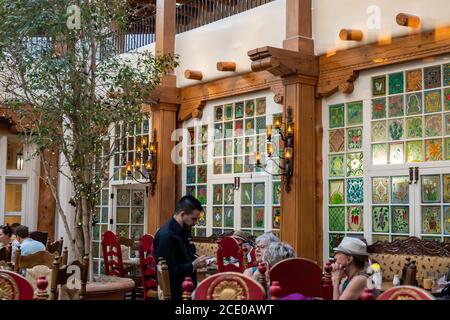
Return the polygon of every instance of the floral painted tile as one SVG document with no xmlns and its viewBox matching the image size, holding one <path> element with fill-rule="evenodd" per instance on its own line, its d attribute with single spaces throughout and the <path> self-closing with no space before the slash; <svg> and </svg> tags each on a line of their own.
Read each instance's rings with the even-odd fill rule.
<svg viewBox="0 0 450 320">
<path fill-rule="evenodd" d="M 423 133 L 422 122 L 422 117 L 412 117 L 410 118 L 406 118 L 406 138 L 422 138 Z"/>
<path fill-rule="evenodd" d="M 224 124 L 224 135 L 225 133 L 224 137 L 226 138 L 229 138 L 233 136 L 233 122 L 228 122 Z"/>
<path fill-rule="evenodd" d="M 438 90 L 426 91 L 424 92 L 425 106 L 425 112 L 428 113 L 438 112 L 441 111 L 441 91 L 440 89 Z"/>
<path fill-rule="evenodd" d="M 232 207 L 224 207 L 224 227 L 234 228 L 234 208 Z"/>
<path fill-rule="evenodd" d="M 254 100 L 249 100 L 245 102 L 245 117 L 253 117 L 255 113 L 255 105 Z"/>
<path fill-rule="evenodd" d="M 223 146 L 221 141 L 216 141 L 214 142 L 213 155 L 215 157 L 222 156 L 223 154 L 222 146 Z"/>
<path fill-rule="evenodd" d="M 450 235 L 450 208 L 449 206 L 445 206 L 443 207 L 444 211 L 444 224 L 443 222 L 444 228 L 444 234 L 446 235 Z M 450 238 L 445 238 L 448 239 L 447 242 L 448 244 L 450 239 Z"/>
<path fill-rule="evenodd" d="M 223 216 L 222 207 L 213 207 L 213 227 L 222 227 L 223 220 Z"/>
<path fill-rule="evenodd" d="M 330 180 L 329 183 L 329 203 L 332 204 L 344 204 L 344 180 Z"/>
<path fill-rule="evenodd" d="M 206 222 L 207 216 L 206 218 L 206 213 L 204 210 L 200 212 L 198 220 L 198 226 L 206 226 Z M 205 235 L 206 237 L 206 234 Z"/>
<path fill-rule="evenodd" d="M 187 166 L 186 169 L 186 184 L 194 184 L 196 179 L 196 167 L 194 166 Z"/>
<path fill-rule="evenodd" d="M 227 205 L 234 204 L 234 185 L 232 184 L 225 184 L 224 187 L 224 204 Z"/>
<path fill-rule="evenodd" d="M 364 166 L 363 153 L 361 152 L 359 153 L 351 153 L 347 154 L 347 177 L 349 177 L 362 176 L 364 172 Z"/>
<path fill-rule="evenodd" d="M 277 229 L 279 229 L 281 226 L 281 208 L 279 207 L 273 207 L 272 210 L 272 228 Z"/>
<path fill-rule="evenodd" d="M 273 184 L 272 202 L 273 205 L 279 205 L 281 200 L 281 182 L 279 181 L 274 181 Z"/>
<path fill-rule="evenodd" d="M 230 157 L 226 157 L 228 158 L 223 158 L 223 162 L 224 166 L 223 167 L 223 173 L 226 174 L 232 173 L 232 158 Z"/>
<path fill-rule="evenodd" d="M 221 159 L 214 159 L 213 166 L 213 174 L 222 174 L 223 170 L 223 160 Z"/>
<path fill-rule="evenodd" d="M 363 179 L 358 178 L 356 179 L 348 179 L 346 180 L 347 200 L 348 203 L 353 204 L 363 203 L 364 197 L 363 183 Z"/>
<path fill-rule="evenodd" d="M 343 127 L 344 125 L 344 104 L 337 104 L 335 105 L 330 105 L 329 108 L 329 126 L 330 128 L 334 128 Z"/>
<path fill-rule="evenodd" d="M 218 122 L 223 121 L 223 106 L 216 106 L 215 109 L 215 122 Z"/>
<path fill-rule="evenodd" d="M 371 138 L 372 142 L 377 142 L 386 141 L 387 139 L 387 126 L 386 121 L 373 121 L 371 125 Z"/>
<path fill-rule="evenodd" d="M 443 70 L 443 86 L 450 86 L 450 62 L 449 64 L 445 64 L 442 66 Z"/>
<path fill-rule="evenodd" d="M 388 204 L 389 202 L 389 177 L 375 177 L 373 178 L 372 179 L 372 202 L 375 204 Z"/>
<path fill-rule="evenodd" d="M 372 102 L 372 118 L 373 120 L 377 119 L 381 119 L 386 117 L 386 98 L 379 98 L 375 99 L 372 99 L 371 104 Z"/>
<path fill-rule="evenodd" d="M 358 232 L 362 232 L 364 228 L 363 227 L 363 207 L 361 206 L 350 206 L 348 207 L 347 208 L 347 231 Z"/>
<path fill-rule="evenodd" d="M 241 102 L 236 102 L 235 105 L 235 118 L 238 119 L 243 117 L 244 113 L 244 103 L 243 101 Z"/>
<path fill-rule="evenodd" d="M 333 255 L 333 248 L 336 248 L 341 242 L 345 235 L 346 234 L 334 233 L 330 233 L 329 236 L 329 256 L 332 257 Z"/>
<path fill-rule="evenodd" d="M 422 175 L 421 178 L 421 198 L 423 203 L 439 203 L 441 200 L 441 192 L 440 175 Z"/>
<path fill-rule="evenodd" d="M 248 154 L 253 154 L 254 152 L 254 138 L 252 137 L 246 137 L 245 140 L 245 153 Z"/>
<path fill-rule="evenodd" d="M 406 91 L 408 92 L 413 91 L 417 91 L 422 90 L 422 70 L 420 69 L 416 69 L 416 70 L 405 71 L 406 81 Z"/>
<path fill-rule="evenodd" d="M 264 207 L 254 207 L 253 210 L 254 215 L 253 219 L 254 223 L 253 227 L 256 228 L 264 228 Z"/>
<path fill-rule="evenodd" d="M 425 136 L 428 137 L 441 136 L 442 134 L 442 115 L 440 114 L 436 114 L 434 115 L 429 115 L 424 117 Z"/>
<path fill-rule="evenodd" d="M 387 206 L 373 206 L 372 209 L 372 231 L 375 232 L 382 232 L 386 233 L 389 232 L 389 207 Z"/>
<path fill-rule="evenodd" d="M 444 88 L 443 97 L 444 95 L 444 109 L 445 111 L 449 111 L 450 109 L 450 88 Z"/>
<path fill-rule="evenodd" d="M 396 119 L 394 120 L 389 120 L 388 130 L 389 132 L 389 140 L 393 140 L 393 141 L 402 139 L 404 135 L 404 126 L 403 119 Z"/>
<path fill-rule="evenodd" d="M 444 113 L 444 134 L 446 135 L 450 135 L 450 113 L 446 113 L 445 115 Z"/>
<path fill-rule="evenodd" d="M 233 118 L 233 104 L 227 104 L 224 106 L 225 110 L 224 119 L 227 120 L 232 120 Z"/>
<path fill-rule="evenodd" d="M 443 160 L 443 155 L 442 153 L 443 149 L 442 144 L 442 139 L 434 139 L 430 140 L 425 140 L 425 161 L 439 161 Z"/>
<path fill-rule="evenodd" d="M 422 139 L 417 141 L 410 141 L 406 142 L 406 158 L 408 163 L 419 162 L 423 162 L 423 143 Z"/>
<path fill-rule="evenodd" d="M 345 130 L 343 129 L 338 129 L 334 130 L 330 130 L 329 133 L 329 151 L 332 152 L 340 152 L 344 151 L 345 145 Z"/>
<path fill-rule="evenodd" d="M 388 160 L 388 145 L 384 143 L 385 144 L 373 144 L 372 147 L 372 164 L 374 165 L 378 165 L 387 164 Z"/>
<path fill-rule="evenodd" d="M 361 101 L 354 101 L 356 102 L 347 103 L 346 108 L 347 106 L 347 124 L 348 126 L 353 125 L 357 125 L 362 124 L 363 118 L 363 102 Z"/>
<path fill-rule="evenodd" d="M 390 143 L 389 146 L 389 163 L 392 164 L 399 164 L 404 163 L 404 145 L 403 141 L 398 143 Z"/>
<path fill-rule="evenodd" d="M 196 197 L 196 191 L 195 193 L 196 188 L 195 185 L 193 186 L 186 186 L 186 195 L 192 195 L 192 196 Z"/>
<path fill-rule="evenodd" d="M 241 228 L 251 228 L 252 226 L 252 207 L 250 206 L 242 206 L 241 209 Z"/>
<path fill-rule="evenodd" d="M 266 127 L 266 117 L 264 116 L 260 116 L 262 117 L 257 117 L 255 118 L 256 134 L 261 134 L 265 133 Z"/>
<path fill-rule="evenodd" d="M 234 157 L 234 173 L 242 173 L 243 171 L 243 158 L 241 157 Z"/>
<path fill-rule="evenodd" d="M 213 187 L 213 204 L 215 205 L 219 205 L 223 204 L 223 185 L 221 184 L 214 184 Z"/>
<path fill-rule="evenodd" d="M 389 74 L 388 79 L 389 77 L 389 94 L 394 94 L 403 93 L 404 91 L 404 81 L 403 72 L 396 72 L 398 73 Z"/>
<path fill-rule="evenodd" d="M 244 129 L 243 128 L 243 120 L 238 120 L 234 121 L 234 136 L 242 136 L 243 134 Z"/>
<path fill-rule="evenodd" d="M 450 203 L 450 174 L 444 174 L 443 177 L 443 202 Z"/>
<path fill-rule="evenodd" d="M 445 146 L 444 147 L 444 153 L 445 151 L 444 156 L 445 160 L 450 160 L 450 138 L 445 138 L 444 141 Z"/>
<path fill-rule="evenodd" d="M 253 172 L 255 168 L 255 163 L 254 156 L 245 156 L 244 159 L 244 172 L 247 173 Z"/>
<path fill-rule="evenodd" d="M 409 233 L 409 207 L 407 206 L 392 206 L 391 209 L 391 217 L 392 233 Z"/>
<path fill-rule="evenodd" d="M 205 205 L 207 202 L 207 186 L 205 185 L 201 185 L 203 186 L 197 186 L 197 198 L 202 205 Z"/>
<path fill-rule="evenodd" d="M 242 155 L 243 153 L 243 138 L 235 138 L 234 141 L 234 155 Z"/>
<path fill-rule="evenodd" d="M 255 131 L 255 126 L 254 119 L 252 118 L 250 119 L 245 119 L 245 135 L 254 135 Z"/>
<path fill-rule="evenodd" d="M 214 140 L 218 140 L 223 138 L 223 124 L 221 123 L 219 123 L 214 125 Z"/>
<path fill-rule="evenodd" d="M 256 101 L 256 115 L 264 115 L 266 112 L 266 99 L 265 97 L 263 98 L 258 98 Z"/>
<path fill-rule="evenodd" d="M 372 96 L 382 96 L 386 94 L 386 75 L 382 75 L 382 76 L 373 77 L 372 80 Z"/>
<path fill-rule="evenodd" d="M 243 183 L 241 186 L 241 203 L 244 205 L 250 205 L 254 202 L 252 202 L 253 197 L 252 188 L 252 184 L 250 183 Z"/>
<path fill-rule="evenodd" d="M 399 117 L 404 115 L 404 96 L 402 95 L 397 95 L 395 96 L 390 96 L 388 99 L 388 113 L 389 117 Z"/>
<path fill-rule="evenodd" d="M 223 141 L 224 146 L 223 148 L 224 154 L 225 156 L 229 156 L 233 154 L 233 140 L 229 139 Z"/>
<path fill-rule="evenodd" d="M 441 86 L 441 67 L 442 66 L 438 65 L 437 66 L 433 66 L 424 68 L 424 87 L 425 89 L 429 89 L 436 88 Z"/>
<path fill-rule="evenodd" d="M 361 127 L 357 127 L 355 128 L 351 128 L 347 129 L 347 150 L 352 150 L 361 149 L 362 147 L 362 138 L 363 128 Z"/>
<path fill-rule="evenodd" d="M 329 231 L 345 231 L 345 207 L 329 207 Z"/>
<path fill-rule="evenodd" d="M 197 166 L 197 183 L 207 183 L 207 166 L 205 165 L 199 165 L 201 166 Z"/>
<path fill-rule="evenodd" d="M 344 175 L 344 155 L 333 155 L 329 157 L 329 173 L 330 177 L 343 177 Z"/>
<path fill-rule="evenodd" d="M 422 100 L 422 92 L 417 92 L 419 93 L 415 93 L 407 94 L 405 97 L 406 111 L 406 115 L 410 115 L 421 114 L 422 112 L 423 101 Z"/>
<path fill-rule="evenodd" d="M 391 178 L 391 203 L 396 204 L 408 204 L 409 202 L 409 181 L 407 176 L 397 176 Z"/>
<path fill-rule="evenodd" d="M 254 189 L 254 204 L 264 204 L 265 202 L 265 183 L 255 183 L 254 186 L 253 191 Z"/>
<path fill-rule="evenodd" d="M 422 233 L 425 234 L 440 234 L 441 232 L 441 207 L 439 206 L 422 206 Z"/>
</svg>

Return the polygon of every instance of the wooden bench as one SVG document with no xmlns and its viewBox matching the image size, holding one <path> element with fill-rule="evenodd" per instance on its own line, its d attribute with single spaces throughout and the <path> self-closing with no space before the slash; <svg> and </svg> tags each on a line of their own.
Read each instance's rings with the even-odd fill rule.
<svg viewBox="0 0 450 320">
<path fill-rule="evenodd" d="M 383 241 L 385 242 L 377 242 L 368 246 L 369 258 L 372 263 L 376 262 L 380 264 L 383 276 L 383 281 L 392 281 L 395 274 L 401 276 L 403 267 L 408 256 L 412 260 L 416 261 L 417 269 L 417 280 L 420 285 L 429 272 L 434 272 L 438 274 L 447 274 L 450 267 L 450 243 L 439 243 L 432 241 L 420 239 L 416 237 L 410 237 L 403 240 L 397 240 L 393 242 Z"/>
</svg>

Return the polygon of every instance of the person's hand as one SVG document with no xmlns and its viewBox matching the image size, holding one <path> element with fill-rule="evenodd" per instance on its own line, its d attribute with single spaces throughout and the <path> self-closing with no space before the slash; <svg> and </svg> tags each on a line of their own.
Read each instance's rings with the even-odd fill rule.
<svg viewBox="0 0 450 320">
<path fill-rule="evenodd" d="M 192 262 L 193 268 L 194 271 L 198 269 L 206 267 L 206 261 L 209 257 L 204 255 L 199 257 L 198 257 Z"/>
<path fill-rule="evenodd" d="M 340 285 L 341 280 L 342 280 L 345 275 L 344 271 L 344 267 L 342 264 L 338 263 L 333 263 L 332 266 L 332 282 L 334 286 L 336 285 Z"/>
</svg>

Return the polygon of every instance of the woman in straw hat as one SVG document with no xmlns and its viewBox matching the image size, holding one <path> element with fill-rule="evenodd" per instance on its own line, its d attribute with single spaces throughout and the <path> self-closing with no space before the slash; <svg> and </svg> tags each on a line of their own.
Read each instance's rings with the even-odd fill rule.
<svg viewBox="0 0 450 320">
<path fill-rule="evenodd" d="M 367 265 L 368 256 L 366 244 L 362 240 L 351 237 L 344 237 L 342 241 L 337 248 L 333 248 L 335 253 L 332 273 L 333 295 L 333 300 L 355 300 L 359 299 L 367 285 L 368 274 L 365 272 Z"/>
</svg>

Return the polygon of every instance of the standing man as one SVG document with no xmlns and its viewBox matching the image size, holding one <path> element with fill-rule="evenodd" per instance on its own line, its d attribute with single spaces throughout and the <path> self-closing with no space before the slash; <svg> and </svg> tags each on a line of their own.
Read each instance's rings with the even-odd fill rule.
<svg viewBox="0 0 450 320">
<path fill-rule="evenodd" d="M 161 256 L 166 260 L 169 270 L 172 299 L 182 299 L 182 283 L 186 277 L 191 277 L 195 286 L 197 281 L 196 276 L 196 270 L 206 266 L 207 256 L 196 257 L 196 250 L 194 245 L 190 243 L 191 237 L 191 229 L 197 222 L 200 214 L 203 210 L 202 206 L 198 200 L 190 195 L 181 198 L 176 205 L 175 213 L 171 219 L 159 229 L 155 236 L 154 245 L 156 262 Z"/>
</svg>

